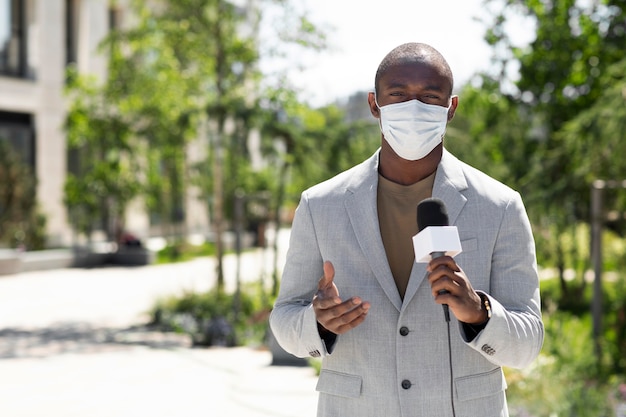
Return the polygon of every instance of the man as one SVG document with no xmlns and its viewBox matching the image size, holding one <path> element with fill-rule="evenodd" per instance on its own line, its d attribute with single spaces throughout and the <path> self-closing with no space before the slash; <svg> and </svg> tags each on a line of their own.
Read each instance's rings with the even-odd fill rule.
<svg viewBox="0 0 626 417">
<path fill-rule="evenodd" d="M 518 193 L 455 158 L 442 147 L 445 129 L 458 107 L 458 97 L 452 95 L 453 79 L 449 66 L 439 52 L 426 44 L 410 43 L 395 48 L 382 60 L 375 77 L 375 91 L 367 97 L 372 115 L 379 120 L 382 134 L 381 147 L 372 157 L 353 168 L 304 192 L 295 216 L 280 292 L 270 319 L 272 331 L 283 348 L 297 356 L 323 356 L 317 389 L 319 393 L 318 416 L 402 416 L 507 417 L 506 384 L 501 367 L 524 367 L 534 360 L 542 347 L 543 333 L 534 243 L 525 209 Z M 416 204 L 430 196 L 445 202 L 451 223 L 458 228 L 463 251 L 454 258 L 444 255 L 425 264 L 415 263 L 411 237 L 417 233 Z M 449 305 L 451 322 L 444 320 L 441 304 Z"/>
</svg>

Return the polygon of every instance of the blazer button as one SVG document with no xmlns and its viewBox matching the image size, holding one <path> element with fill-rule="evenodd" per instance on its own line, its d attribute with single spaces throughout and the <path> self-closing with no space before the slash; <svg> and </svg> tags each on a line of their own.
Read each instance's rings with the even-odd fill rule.
<svg viewBox="0 0 626 417">
<path fill-rule="evenodd" d="M 408 380 L 403 380 L 401 383 L 402 388 L 406 390 L 408 390 L 412 385 L 410 381 Z"/>
<path fill-rule="evenodd" d="M 400 336 L 407 336 L 409 333 L 409 329 L 405 326 L 404 326 L 399 329 Z"/>
<path fill-rule="evenodd" d="M 493 355 L 497 352 L 492 347 L 487 344 L 484 344 L 481 348 L 482 351 L 491 356 L 492 355 Z"/>
</svg>

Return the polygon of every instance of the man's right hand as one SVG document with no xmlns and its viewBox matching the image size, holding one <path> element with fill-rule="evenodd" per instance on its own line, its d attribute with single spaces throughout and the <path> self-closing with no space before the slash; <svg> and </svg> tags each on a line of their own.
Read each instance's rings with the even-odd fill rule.
<svg viewBox="0 0 626 417">
<path fill-rule="evenodd" d="M 352 297 L 345 301 L 341 301 L 337 287 L 334 283 L 334 267 L 330 261 L 326 261 L 323 266 L 324 274 L 318 284 L 318 290 L 312 301 L 313 307 L 318 323 L 327 331 L 337 334 L 342 334 L 359 325 L 364 321 L 369 310 L 370 306 L 370 302 L 364 302 L 358 297 Z"/>
</svg>

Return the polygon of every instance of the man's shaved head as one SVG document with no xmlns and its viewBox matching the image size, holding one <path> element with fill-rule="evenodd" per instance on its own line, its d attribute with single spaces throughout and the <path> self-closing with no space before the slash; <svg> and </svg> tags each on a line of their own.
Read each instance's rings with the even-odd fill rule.
<svg viewBox="0 0 626 417">
<path fill-rule="evenodd" d="M 408 63 L 419 62 L 428 64 L 438 69 L 440 73 L 449 79 L 450 83 L 450 95 L 452 94 L 453 86 L 453 77 L 452 72 L 445 58 L 435 49 L 429 45 L 422 43 L 405 43 L 395 48 L 384 57 L 379 66 L 375 76 L 375 90 L 379 91 L 379 80 L 391 67 L 402 64 Z"/>
</svg>

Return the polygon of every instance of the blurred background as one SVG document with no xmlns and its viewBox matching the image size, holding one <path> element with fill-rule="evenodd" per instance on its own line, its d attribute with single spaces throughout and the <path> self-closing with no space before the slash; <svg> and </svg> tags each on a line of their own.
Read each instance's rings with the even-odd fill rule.
<svg viewBox="0 0 626 417">
<path fill-rule="evenodd" d="M 379 147 L 381 133 L 366 104 L 379 61 L 397 44 L 415 41 L 431 44 L 447 58 L 455 76 L 455 94 L 460 95 L 458 111 L 447 132 L 445 146 L 462 159 L 521 192 L 535 232 L 547 338 L 541 357 L 530 370 L 507 370 L 512 416 L 617 416 L 626 400 L 626 158 L 626 3 L 622 0 L 467 0 L 366 2 L 349 0 L 0 0 L 0 275 L 13 276 L 39 270 L 184 263 L 204 256 L 215 260 L 206 271 L 207 290 L 153 303 L 149 322 L 164 331 L 187 332 L 197 345 L 266 343 L 266 316 L 278 289 L 281 264 L 280 238 L 287 231 L 301 191 L 367 158 Z M 253 288 L 241 282 L 242 254 L 252 252 L 263 254 L 263 276 Z M 229 288 L 224 258 L 237 256 L 233 284 Z"/>
</svg>

